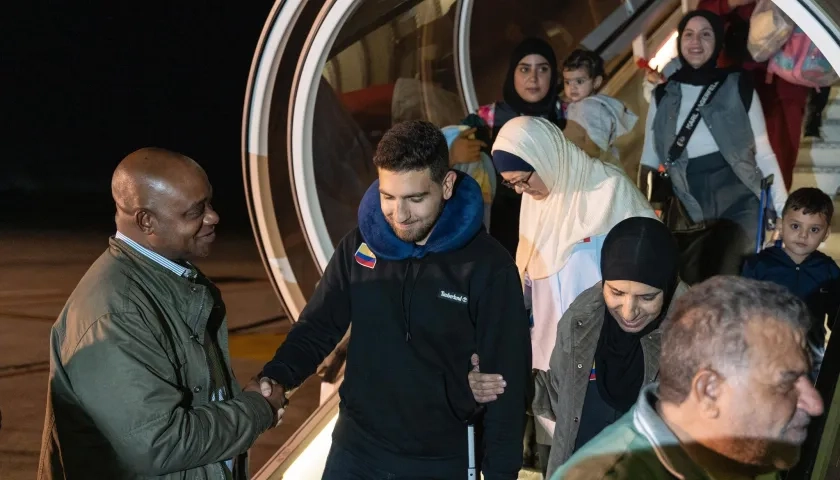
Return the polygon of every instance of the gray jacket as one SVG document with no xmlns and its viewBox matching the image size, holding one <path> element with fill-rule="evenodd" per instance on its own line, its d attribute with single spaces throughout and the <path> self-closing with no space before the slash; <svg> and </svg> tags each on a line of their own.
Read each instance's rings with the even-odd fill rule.
<svg viewBox="0 0 840 480">
<path fill-rule="evenodd" d="M 756 162 L 756 148 L 755 137 L 747 110 L 744 107 L 739 88 L 740 73 L 732 73 L 724 81 L 711 101 L 700 109 L 701 116 L 708 126 L 721 153 L 739 179 L 758 197 L 760 196 L 762 173 Z M 656 153 L 663 163 L 668 157 L 668 151 L 675 141 L 678 129 L 677 120 L 682 99 L 681 83 L 669 82 L 660 87 L 665 89 L 665 93 L 658 105 L 653 124 L 654 146 Z M 669 169 L 675 193 L 685 207 L 687 212 L 695 222 L 706 220 L 698 202 L 689 192 L 686 170 L 689 158 L 685 149 L 682 154 Z"/>
<path fill-rule="evenodd" d="M 538 376 L 532 408 L 535 415 L 551 419 L 556 422 L 548 468 L 549 475 L 570 457 L 575 444 L 589 380 L 589 376 L 604 318 L 605 306 L 601 281 L 579 295 L 562 317 L 557 328 L 557 337 L 550 361 L 550 370 L 547 376 Z M 657 378 L 661 345 L 661 333 L 658 328 L 642 339 L 645 368 L 643 386 L 651 383 Z M 685 284 L 679 283 L 671 304 L 672 309 L 676 299 L 689 289 Z"/>
</svg>

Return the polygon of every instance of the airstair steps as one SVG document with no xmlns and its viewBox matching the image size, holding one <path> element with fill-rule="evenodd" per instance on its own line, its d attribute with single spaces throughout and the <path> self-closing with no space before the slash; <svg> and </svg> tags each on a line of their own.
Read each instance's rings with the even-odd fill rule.
<svg viewBox="0 0 840 480">
<path fill-rule="evenodd" d="M 809 186 L 818 187 L 834 198 L 838 195 L 840 188 L 840 87 L 833 87 L 831 93 L 830 100 L 824 112 L 821 139 L 803 139 L 794 172 L 793 189 Z"/>
<path fill-rule="evenodd" d="M 803 139 L 794 172 L 792 189 L 808 186 L 818 187 L 834 198 L 835 212 L 832 228 L 832 234 L 829 238 L 819 249 L 825 253 L 831 256 L 836 260 L 840 259 L 840 87 L 833 87 L 829 103 L 824 112 L 821 139 Z"/>
</svg>

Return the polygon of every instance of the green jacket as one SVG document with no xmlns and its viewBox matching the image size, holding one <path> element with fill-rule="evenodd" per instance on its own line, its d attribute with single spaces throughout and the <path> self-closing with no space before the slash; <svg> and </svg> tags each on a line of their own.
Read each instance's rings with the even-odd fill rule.
<svg viewBox="0 0 840 480">
<path fill-rule="evenodd" d="M 47 408 L 38 479 L 223 479 L 231 477 L 222 462 L 233 459 L 235 480 L 243 480 L 248 477 L 246 452 L 260 434 L 271 427 L 275 418 L 270 404 L 257 393 L 242 393 L 230 368 L 226 316 L 218 289 L 199 272 L 196 279 L 181 277 L 142 255 L 124 243 L 112 237 L 109 248 L 92 265 L 69 298 L 51 332 L 50 376 Z M 216 336 L 230 380 L 229 400 L 210 401 L 210 370 L 203 345 L 208 321 L 213 310 L 221 320 Z"/>
<path fill-rule="evenodd" d="M 580 449 L 551 476 L 552 480 L 715 480 L 685 453 L 678 440 L 661 418 L 656 410 L 658 383 L 653 383 L 643 388 L 636 404 L 630 411 Z M 778 476 L 774 473 L 756 478 L 756 480 L 774 480 Z"/>
</svg>

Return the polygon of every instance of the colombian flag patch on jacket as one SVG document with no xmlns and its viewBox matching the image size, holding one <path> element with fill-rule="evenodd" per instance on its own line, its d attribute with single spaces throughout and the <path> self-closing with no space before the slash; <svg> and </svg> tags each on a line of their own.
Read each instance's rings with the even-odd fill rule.
<svg viewBox="0 0 840 480">
<path fill-rule="evenodd" d="M 376 257 L 366 244 L 367 243 L 361 243 L 354 256 L 357 263 L 365 267 L 372 269 L 375 267 L 376 261 Z"/>
</svg>

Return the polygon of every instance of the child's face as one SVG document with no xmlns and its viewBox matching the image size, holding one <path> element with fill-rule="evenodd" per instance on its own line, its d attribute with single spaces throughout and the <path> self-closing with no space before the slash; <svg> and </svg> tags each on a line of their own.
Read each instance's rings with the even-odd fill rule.
<svg viewBox="0 0 840 480">
<path fill-rule="evenodd" d="M 781 222 L 781 235 L 784 249 L 795 262 L 800 263 L 818 248 L 820 244 L 826 240 L 830 232 L 829 226 L 824 215 L 815 213 L 806 215 L 801 210 L 789 210 L 785 212 Z"/>
<path fill-rule="evenodd" d="M 602 77 L 591 78 L 588 71 L 583 68 L 572 70 L 567 69 L 563 71 L 564 87 L 564 96 L 571 102 L 576 102 L 590 96 L 596 89 L 600 87 L 602 81 Z"/>
</svg>

